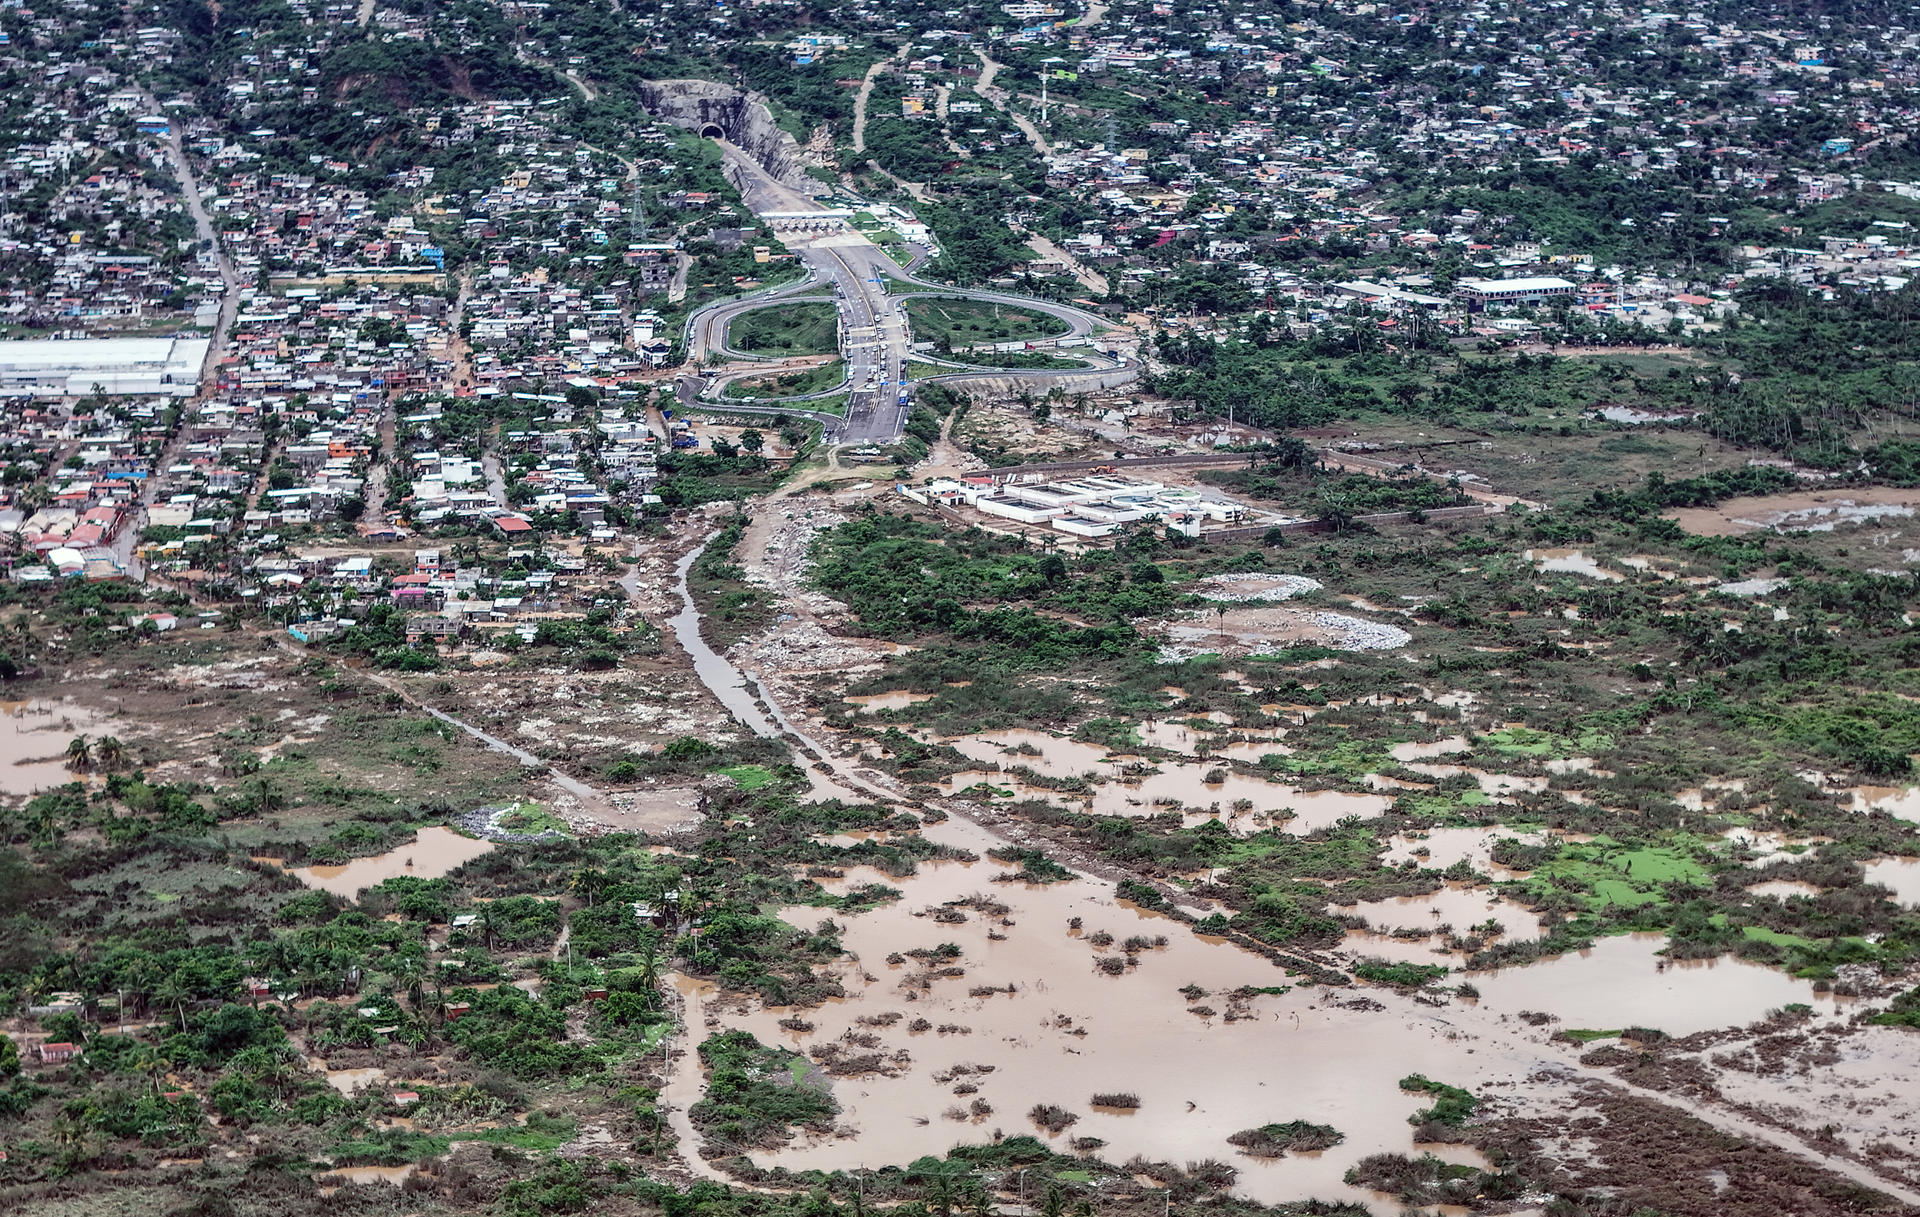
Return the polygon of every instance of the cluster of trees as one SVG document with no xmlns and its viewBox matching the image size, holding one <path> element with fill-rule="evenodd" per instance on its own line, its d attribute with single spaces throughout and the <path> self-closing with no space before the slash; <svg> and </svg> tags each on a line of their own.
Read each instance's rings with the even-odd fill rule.
<svg viewBox="0 0 1920 1217">
<path fill-rule="evenodd" d="M 1277 346 L 1263 347 L 1242 340 L 1219 343 L 1189 333 L 1179 337 L 1161 336 L 1157 351 L 1167 370 L 1148 378 L 1151 390 L 1170 397 L 1192 400 L 1202 412 L 1264 428 L 1281 429 L 1320 425 L 1339 417 L 1381 408 L 1385 400 L 1365 382 L 1328 374 L 1315 366 L 1299 364 L 1297 351 Z"/>
<path fill-rule="evenodd" d="M 973 529 L 956 533 L 904 516 L 872 512 L 824 534 L 816 550 L 815 581 L 855 607 L 863 628 L 881 636 L 910 638 L 936 632 L 1016 648 L 1032 645 L 1105 648 L 1130 645 L 1136 637 L 1125 624 L 1084 630 L 1033 610 L 1041 608 L 1122 623 L 1131 619 L 1168 610 L 1182 599 L 1159 568 L 1149 561 L 1130 561 L 1115 551 L 1094 551 L 1069 560 L 1060 553 L 1040 551 L 1020 539 Z"/>
<path fill-rule="evenodd" d="M 929 266 L 930 273 L 959 286 L 975 286 L 1007 274 L 1036 257 L 1031 249 L 1005 225 L 1005 212 L 1024 198 L 1004 198 L 1001 183 L 992 182 L 970 182 L 948 193 L 938 203 L 920 205 L 921 218 L 934 229 L 942 252 Z"/>
</svg>

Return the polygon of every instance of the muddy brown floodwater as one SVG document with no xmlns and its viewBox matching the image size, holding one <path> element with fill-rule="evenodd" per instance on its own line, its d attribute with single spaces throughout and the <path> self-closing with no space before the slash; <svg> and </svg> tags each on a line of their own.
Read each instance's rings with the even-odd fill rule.
<svg viewBox="0 0 1920 1217">
<path fill-rule="evenodd" d="M 971 770 L 952 775 L 947 785 L 950 794 L 981 784 L 1097 814 L 1138 817 L 1153 815 L 1179 805 L 1188 819 L 1196 822 L 1216 815 L 1241 835 L 1275 824 L 1297 834 L 1332 826 L 1347 816 L 1373 817 L 1390 807 L 1393 800 L 1382 795 L 1326 791 L 1306 791 L 1229 770 L 1211 760 L 1182 763 L 1164 761 L 1151 763 L 1158 772 L 1141 776 L 1125 775 L 1126 766 L 1142 763 L 1139 758 L 1111 752 L 1101 746 L 1020 729 L 941 740 L 970 758 L 1008 768 L 1021 767 L 1052 778 L 1090 777 L 1095 783 L 1090 793 L 1058 790 L 1027 784 L 1003 772 Z M 1289 809 L 1293 814 L 1282 821 L 1273 817 Z M 1249 805 L 1236 811 L 1235 804 L 1243 800 Z"/>
<path fill-rule="evenodd" d="M 1255 765 L 1266 755 L 1289 755 L 1293 750 L 1277 741 L 1283 732 L 1260 729 L 1240 729 L 1225 733 L 1197 730 L 1183 722 L 1157 721 L 1142 724 L 1136 729 L 1144 744 L 1188 755 L 1198 755 L 1204 750 L 1206 756 L 1239 760 Z M 1253 737 L 1235 742 L 1225 742 L 1235 735 Z"/>
<path fill-rule="evenodd" d="M 1577 549 L 1542 548 L 1525 550 L 1522 557 L 1535 564 L 1544 572 L 1577 574 L 1590 578 L 1606 581 L 1619 581 L 1625 578 L 1620 573 L 1601 567 L 1596 559 Z"/>
<path fill-rule="evenodd" d="M 1920 823 L 1920 787 L 1894 787 L 1864 786 L 1855 788 L 1851 792 L 1854 807 L 1859 810 L 1881 810 L 1899 819 Z"/>
<path fill-rule="evenodd" d="M 1486 1003 L 1508 1010 L 1530 1010 L 1556 1015 L 1567 1028 L 1612 1029 L 1640 1026 L 1682 1036 L 1709 1029 L 1745 1025 L 1764 1017 L 1768 1012 L 1797 1002 L 1811 1006 L 1817 1015 L 1833 1015 L 1839 1007 L 1831 995 L 1816 993 L 1811 981 L 1797 979 L 1781 971 L 1728 957 L 1715 960 L 1667 961 L 1657 954 L 1666 945 L 1663 934 L 1633 934 L 1600 939 L 1591 949 L 1559 956 L 1523 967 L 1476 974 L 1474 981 Z"/>
<path fill-rule="evenodd" d="M 1666 517 L 1695 535 L 1724 536 L 1762 529 L 1831 531 L 1836 525 L 1912 516 L 1920 503 L 1920 491 L 1895 488 L 1862 488 L 1833 493 L 1807 492 L 1729 499 L 1713 507 L 1685 508 L 1666 513 Z"/>
<path fill-rule="evenodd" d="M 1453 736 L 1430 742 L 1404 742 L 1393 746 L 1388 752 L 1395 761 L 1405 762 L 1425 760 L 1470 750 L 1471 744 L 1464 736 Z"/>
<path fill-rule="evenodd" d="M 1548 779 L 1540 777 L 1495 773 L 1474 767 L 1424 762 L 1404 762 L 1402 767 L 1412 772 L 1439 779 L 1465 774 L 1473 778 L 1483 793 L 1499 801 L 1515 792 L 1542 792 L 1548 787 Z"/>
<path fill-rule="evenodd" d="M 353 900 L 360 891 L 396 877 L 438 878 L 493 849 L 492 842 L 462 836 L 450 828 L 433 826 L 419 829 L 416 841 L 375 856 L 355 859 L 345 865 L 321 865 L 288 869 L 290 873 L 308 885 Z"/>
<path fill-rule="evenodd" d="M 1747 886 L 1744 890 L 1755 896 L 1785 899 L 1797 896 L 1811 897 L 1819 894 L 1823 889 L 1813 883 L 1797 880 L 1769 880 Z"/>
<path fill-rule="evenodd" d="M 1345 1169 L 1367 1153 L 1417 1153 L 1406 1117 L 1423 1104 L 1397 1087 L 1400 1078 L 1416 1072 L 1482 1093 L 1496 1108 L 1510 1097 L 1536 1108 L 1572 1103 L 1587 1072 L 1573 1064 L 1578 1053 L 1548 1041 L 1555 1028 L 1655 1027 L 1673 1034 L 1750 1024 L 1790 1002 L 1811 1006 L 1816 1028 L 1844 1028 L 1835 1001 L 1783 973 L 1733 960 L 1666 963 L 1659 936 L 1608 937 L 1588 950 L 1498 972 L 1470 974 L 1481 998 L 1427 1007 L 1390 988 L 1363 985 L 1336 991 L 1298 986 L 1260 957 L 1113 898 L 1104 887 L 1082 882 L 1040 887 L 992 882 L 999 866 L 985 861 L 929 863 L 905 881 L 855 866 L 829 885 L 884 881 L 905 893 L 900 904 L 840 919 L 849 956 L 838 968 L 848 996 L 808 1010 L 762 1009 L 683 976 L 676 981 L 693 1034 L 670 1077 L 665 1097 L 676 1129 L 690 1148 L 698 1141 L 685 1115 L 705 1083 L 691 1047 L 721 1028 L 744 1028 L 766 1043 L 812 1052 L 852 1034 L 875 1036 L 892 1076 L 871 1072 L 832 1081 L 840 1111 L 834 1135 L 805 1135 L 783 1150 L 750 1155 L 762 1166 L 831 1170 L 899 1164 L 1001 1134 L 1040 1133 L 1025 1115 L 1036 1104 L 1058 1104 L 1080 1117 L 1054 1144 L 1079 1135 L 1101 1138 L 1100 1158 L 1119 1163 L 1136 1154 L 1176 1164 L 1215 1156 L 1240 1168 L 1236 1192 L 1268 1203 L 1312 1197 L 1359 1202 L 1381 1216 L 1402 1211 L 1395 1200 L 1344 1185 Z M 1380 924 L 1498 918 L 1516 939 L 1539 932 L 1522 910 L 1505 908 L 1485 890 L 1451 886 L 1426 901 L 1398 902 Z M 1265 1162 L 1241 1157 L 1224 1140 L 1236 1130 L 1295 1119 L 1331 1124 L 1347 1138 L 1332 1151 Z M 1735 1133 L 1803 1153 L 1792 1135 L 1671 1095 L 1659 1098 Z M 999 839 L 956 818 L 927 831 L 930 838 L 984 855 Z M 926 978 L 907 951 L 950 943 L 960 948 L 959 977 Z M 980 893 L 1006 906 L 1005 913 L 968 907 L 963 922 L 938 922 L 927 914 Z M 1133 1092 L 1142 1104 L 1132 1113 L 1094 1108 L 1092 1094 Z M 1875 1187 L 1885 1181 L 1854 1161 L 1827 1157 L 1828 1168 Z M 1099 971 L 1099 959 L 1122 958 L 1132 936 L 1145 938 L 1119 976 Z M 788 923 L 810 928 L 828 914 L 812 907 L 781 910 Z M 1537 1029 L 1517 1015 L 1544 1011 L 1560 1021 Z M 794 1033 L 779 1024 L 795 1014 L 813 1029 Z M 1472 1151 L 1440 1149 L 1448 1160 L 1473 1162 Z M 1280 990 L 1234 998 L 1242 986 Z M 1189 984 L 1205 991 L 1189 1001 L 1179 990 Z M 694 1170 L 714 1169 L 690 1154 Z"/>
<path fill-rule="evenodd" d="M 840 1078 L 833 1083 L 847 1137 L 805 1137 L 783 1151 L 751 1155 L 759 1164 L 831 1170 L 905 1162 L 964 1143 L 987 1143 L 995 1130 L 1044 1136 L 1025 1115 L 1035 1104 L 1056 1103 L 1081 1117 L 1054 1145 L 1076 1136 L 1100 1136 L 1103 1159 L 1121 1162 L 1135 1154 L 1178 1163 L 1216 1156 L 1240 1166 L 1239 1192 L 1266 1201 L 1313 1196 L 1361 1201 L 1385 1215 L 1400 1206 L 1341 1182 L 1346 1168 L 1369 1152 L 1415 1152 L 1407 1117 L 1424 1103 L 1396 1083 L 1409 1072 L 1460 1080 L 1486 1077 L 1490 1066 L 1517 1082 L 1526 1064 L 1505 1063 L 1442 1018 L 1411 1018 L 1397 997 L 1381 1010 L 1347 1010 L 1332 1003 L 1337 995 L 1308 988 L 1231 1003 L 1228 994 L 1242 986 L 1286 986 L 1288 977 L 1262 958 L 1116 900 L 1087 882 L 1036 887 L 992 883 L 999 866 L 986 862 L 925 864 L 913 879 L 891 881 L 906 892 L 901 905 L 843 919 L 845 944 L 858 959 L 843 969 L 848 997 L 805 1011 L 722 1008 L 701 986 L 683 986 L 693 1027 L 701 1013 L 801 1051 L 862 1031 L 878 1035 L 887 1054 L 903 1048 L 912 1059 L 901 1076 Z M 1265 1163 L 1238 1155 L 1225 1137 L 1241 1129 L 1299 1118 L 1331 1124 L 1347 1136 L 1335 1150 Z M 965 977 L 914 984 L 915 962 L 889 965 L 890 953 L 958 944 Z M 969 910 L 963 925 L 909 915 L 977 892 L 1011 906 L 1004 920 Z M 1124 976 L 1104 976 L 1095 965 L 1132 936 L 1167 937 L 1166 946 L 1142 950 Z M 998 839 L 957 819 L 927 835 L 980 853 Z M 1092 1108 L 1091 1095 L 1114 1090 L 1138 1094 L 1142 1106 L 1132 1114 Z M 689 1097 L 693 1070 L 685 1060 L 676 1071 L 675 1106 Z M 992 1114 L 955 1120 L 943 1113 L 979 1098 Z M 805 907 L 782 914 L 790 924 L 813 926 L 825 912 Z M 777 1024 L 793 1012 L 815 1025 L 811 1033 L 788 1032 Z M 878 1029 L 857 1020 L 891 1012 L 904 1019 Z M 1178 990 L 1199 984 L 1209 995 L 1190 1004 Z M 1103 929 L 1116 940 L 1103 952 L 1088 937 Z M 1471 1150 L 1440 1151 L 1452 1161 L 1478 1161 Z M 992 1072 L 954 1073 L 960 1066 L 992 1066 Z M 1231 1004 L 1245 1012 L 1233 1022 L 1223 1017 Z M 908 1030 L 915 1018 L 927 1019 L 930 1030 Z M 953 1092 L 962 1083 L 979 1087 L 964 1097 Z"/>
<path fill-rule="evenodd" d="M 1538 845 L 1546 842 L 1549 834 L 1537 829 L 1518 829 L 1497 825 L 1488 827 L 1438 827 L 1389 837 L 1383 863 L 1396 866 L 1410 860 L 1427 869 L 1444 870 L 1464 860 L 1479 874 L 1492 874 L 1497 878 L 1510 878 L 1522 873 L 1493 863 L 1491 855 L 1495 843 L 1504 838 L 1513 838 L 1524 844 Z"/>
<path fill-rule="evenodd" d="M 1384 796 L 1333 791 L 1306 791 L 1228 772 L 1217 782 L 1206 781 L 1211 766 L 1205 765 L 1161 766 L 1162 773 L 1139 779 L 1106 781 L 1093 786 L 1091 793 L 1066 791 L 1030 785 L 1002 773 L 974 770 L 958 772 L 949 778 L 948 793 L 958 794 L 981 784 L 1027 799 L 1037 799 L 1099 815 L 1146 817 L 1179 808 L 1188 825 L 1218 817 L 1235 834 L 1247 835 L 1273 826 L 1297 835 L 1332 826 L 1348 816 L 1367 818 L 1379 815 L 1392 801 Z M 1243 809 L 1234 805 L 1242 800 L 1251 805 Z"/>
<path fill-rule="evenodd" d="M 50 701 L 26 701 L 0 702 L 0 794 L 30 795 L 38 791 L 80 780 L 65 764 L 66 749 L 76 735 L 98 731 L 102 719 L 94 712 L 83 707 Z"/>
<path fill-rule="evenodd" d="M 1442 927 L 1463 938 L 1489 922 L 1498 923 L 1498 931 L 1480 932 L 1489 941 L 1509 942 L 1532 941 L 1542 936 L 1538 916 L 1529 908 L 1506 900 L 1485 889 L 1450 883 L 1439 890 L 1424 895 L 1359 902 L 1350 906 L 1330 906 L 1331 913 L 1364 916 L 1371 929 L 1349 931 L 1344 946 L 1351 955 L 1417 963 L 1443 963 L 1458 967 L 1459 960 L 1441 951 L 1447 940 Z M 1428 933 L 1423 939 L 1405 936 L 1415 931 Z"/>
<path fill-rule="evenodd" d="M 1878 884 L 1889 889 L 1898 903 L 1909 906 L 1920 906 L 1920 858 L 1891 857 L 1873 860 L 1864 864 L 1867 882 Z"/>
</svg>

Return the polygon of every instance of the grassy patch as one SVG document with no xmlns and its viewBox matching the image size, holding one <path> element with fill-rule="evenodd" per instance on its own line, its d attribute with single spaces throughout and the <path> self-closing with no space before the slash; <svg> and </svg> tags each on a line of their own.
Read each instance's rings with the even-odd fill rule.
<svg viewBox="0 0 1920 1217">
<path fill-rule="evenodd" d="M 962 347 L 982 343 L 1031 340 L 1056 336 L 1066 331 L 1066 325 L 1050 315 L 1032 310 L 975 300 L 948 298 L 927 298 L 907 302 L 904 307 L 913 333 L 917 339 L 945 346 Z"/>
<path fill-rule="evenodd" d="M 715 771 L 733 779 L 743 790 L 754 791 L 775 781 L 775 776 L 769 768 L 755 764 L 740 764 L 721 768 Z"/>
<path fill-rule="evenodd" d="M 1567 1029 L 1560 1033 L 1561 1037 L 1574 1042 L 1584 1044 L 1606 1039 L 1618 1038 L 1621 1034 L 1621 1030 L 1617 1029 L 1608 1030 L 1590 1029 Z"/>
<path fill-rule="evenodd" d="M 571 836 L 571 830 L 565 821 L 543 807 L 539 802 L 522 801 L 515 804 L 496 820 L 496 826 L 508 832 L 530 834 L 553 833 Z"/>
<path fill-rule="evenodd" d="M 1667 903 L 1667 885 L 1676 884 L 1709 888 L 1713 873 L 1695 858 L 1688 839 L 1665 845 L 1625 849 L 1603 837 L 1591 843 L 1565 846 L 1555 857 L 1543 860 L 1526 879 L 1515 885 L 1532 899 L 1552 899 L 1571 894 L 1596 911 L 1611 906 L 1634 909 Z"/>
<path fill-rule="evenodd" d="M 1399 1085 L 1403 1091 L 1426 1093 L 1435 1097 L 1434 1106 L 1422 1110 L 1409 1117 L 1409 1122 L 1416 1124 L 1436 1123 L 1456 1128 L 1464 1126 L 1477 1108 L 1477 1099 L 1468 1090 L 1428 1079 L 1423 1075 L 1415 1074 L 1402 1079 Z"/>
<path fill-rule="evenodd" d="M 837 350 L 838 310 L 833 303 L 805 302 L 770 305 L 735 318 L 728 326 L 727 344 L 734 349 L 755 354 L 800 355 L 831 354 Z"/>
<path fill-rule="evenodd" d="M 1824 945 L 1821 941 L 1799 935 L 1777 931 L 1762 926 L 1749 925 L 1742 927 L 1742 933 L 1749 939 L 1785 947 L 1793 947 L 1813 951 L 1819 950 Z"/>
<path fill-rule="evenodd" d="M 785 398 L 823 392 L 843 383 L 848 376 L 845 361 L 835 358 L 812 368 L 774 376 L 749 378 L 730 382 L 723 391 L 722 397 L 730 400 L 747 401 Z"/>
<path fill-rule="evenodd" d="M 1353 969 L 1354 975 L 1367 981 L 1409 988 L 1420 988 L 1448 974 L 1449 969 L 1443 965 L 1394 962 L 1375 959 L 1360 962 Z"/>
</svg>

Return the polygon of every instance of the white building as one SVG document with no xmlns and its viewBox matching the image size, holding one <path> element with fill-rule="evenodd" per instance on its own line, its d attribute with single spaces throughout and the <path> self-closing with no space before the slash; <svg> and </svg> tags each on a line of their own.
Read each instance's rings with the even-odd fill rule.
<svg viewBox="0 0 1920 1217">
<path fill-rule="evenodd" d="M 1500 280 L 1466 279 L 1457 282 L 1455 292 L 1467 301 L 1471 310 L 1478 311 L 1490 304 L 1513 304 L 1532 303 L 1558 296 L 1571 296 L 1577 289 L 1577 285 L 1563 278 L 1544 276 Z"/>
<path fill-rule="evenodd" d="M 167 395 L 186 398 L 197 391 L 210 338 L 180 335 L 168 337 L 60 340 L 32 339 L 0 342 L 0 396 L 85 396 L 97 389 L 109 395 Z"/>
</svg>

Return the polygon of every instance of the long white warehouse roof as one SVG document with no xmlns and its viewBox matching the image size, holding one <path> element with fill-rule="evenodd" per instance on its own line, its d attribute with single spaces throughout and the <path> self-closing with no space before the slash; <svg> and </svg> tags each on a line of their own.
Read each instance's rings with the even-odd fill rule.
<svg viewBox="0 0 1920 1217">
<path fill-rule="evenodd" d="M 77 339 L 33 339 L 0 341 L 0 396 L 85 396 L 97 385 L 109 395 L 160 395 L 189 396 L 196 391 L 211 339 L 205 336 L 179 335 L 158 337 Z"/>
</svg>

